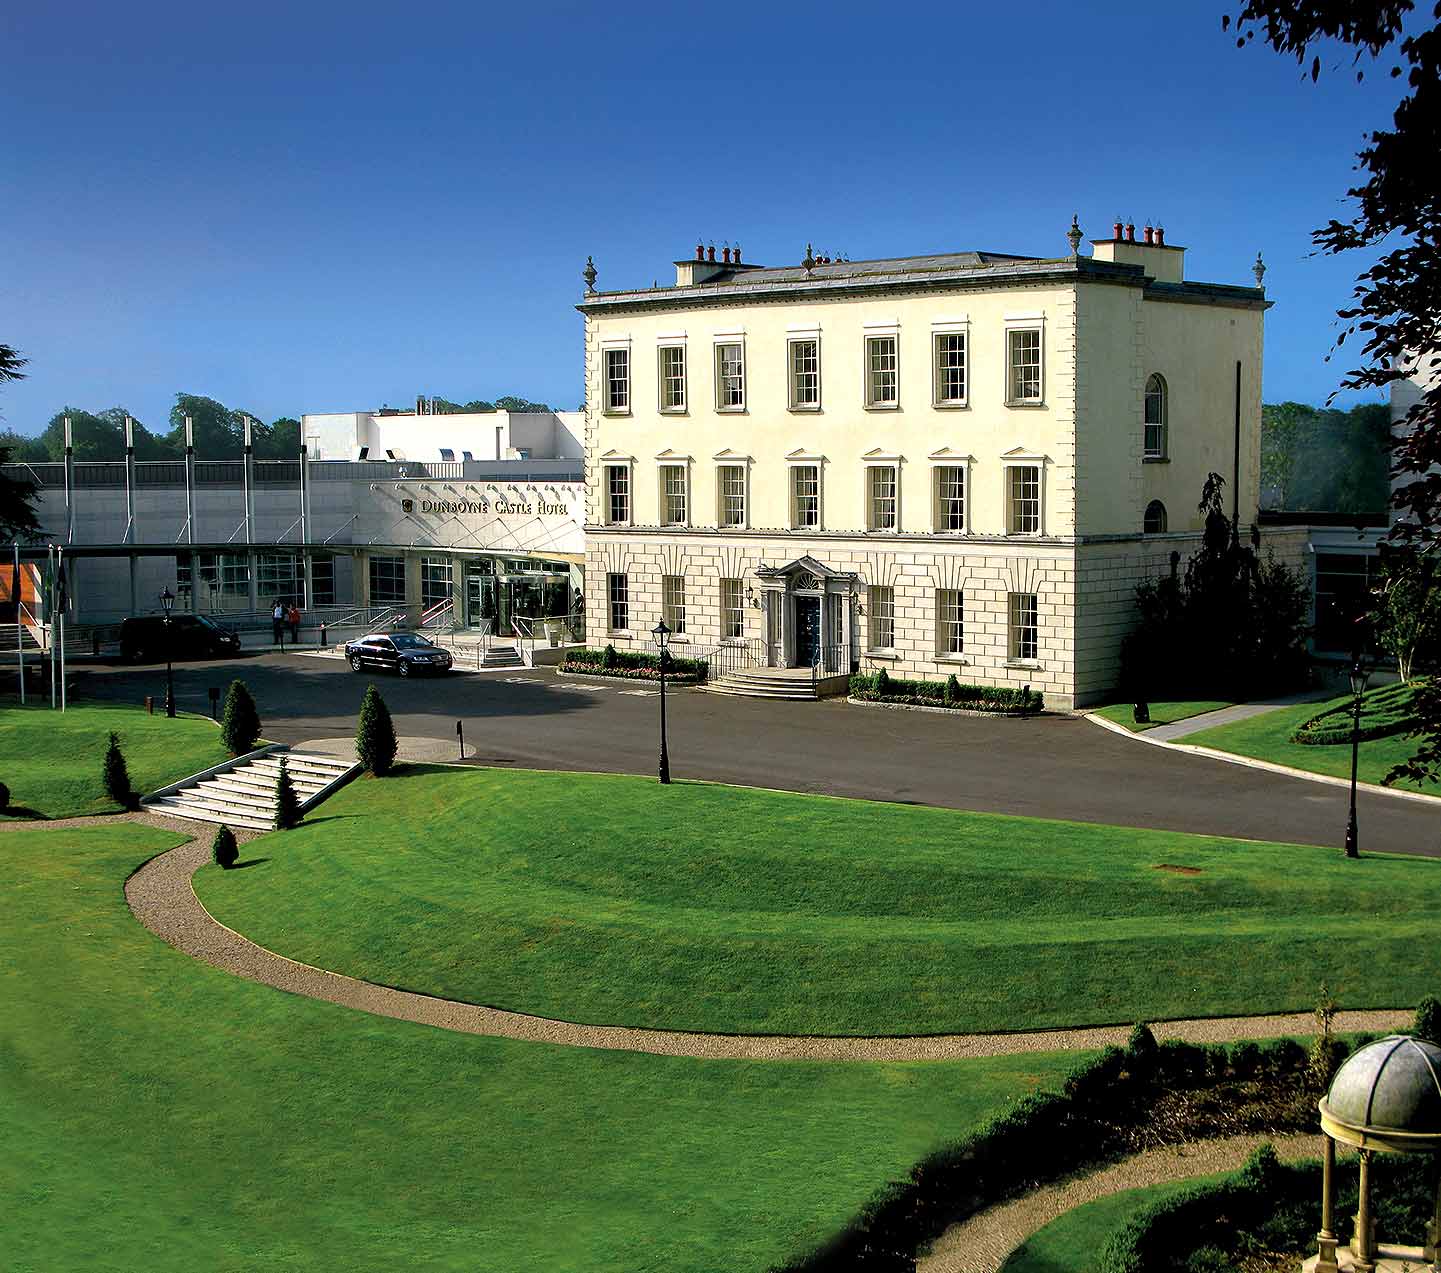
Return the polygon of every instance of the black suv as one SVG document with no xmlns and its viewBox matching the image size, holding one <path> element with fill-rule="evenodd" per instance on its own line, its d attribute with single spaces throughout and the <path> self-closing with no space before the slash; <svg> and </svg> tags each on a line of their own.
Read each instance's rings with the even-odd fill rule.
<svg viewBox="0 0 1441 1273">
<path fill-rule="evenodd" d="M 121 623 L 120 640 L 121 657 L 128 661 L 144 659 L 159 660 L 163 659 L 210 658 L 237 654 L 240 650 L 240 638 L 235 632 L 204 616 L 189 614 L 171 615 L 167 634 L 165 617 L 161 616 L 128 617 Z"/>
<path fill-rule="evenodd" d="M 353 671 L 360 672 L 369 667 L 395 670 L 403 677 L 422 672 L 449 672 L 452 666 L 452 657 L 449 652 L 410 632 L 396 632 L 388 634 L 375 633 L 344 645 L 345 654 Z"/>
</svg>

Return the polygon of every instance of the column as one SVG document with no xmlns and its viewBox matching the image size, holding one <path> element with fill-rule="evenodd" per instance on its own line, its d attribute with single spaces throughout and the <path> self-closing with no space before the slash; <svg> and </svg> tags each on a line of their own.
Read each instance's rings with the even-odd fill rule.
<svg viewBox="0 0 1441 1273">
<path fill-rule="evenodd" d="M 185 451 L 185 487 L 187 543 L 193 546 L 196 538 L 195 475 L 195 461 L 193 439 L 193 425 L 191 417 L 185 416 L 184 421 Z M 199 576 L 197 555 L 192 549 L 188 556 L 191 585 L 190 592 L 191 613 L 198 613 L 200 609 L 200 594 L 203 584 Z"/>
<path fill-rule="evenodd" d="M 66 522 L 66 546 L 72 545 L 74 538 L 74 483 L 72 429 L 71 419 L 67 414 L 64 418 L 64 471 Z"/>
<path fill-rule="evenodd" d="M 1370 1162 L 1373 1151 L 1361 1149 L 1360 1154 L 1358 1210 L 1355 1216 L 1355 1230 L 1350 1247 L 1356 1259 L 1355 1268 L 1363 1273 L 1370 1273 L 1374 1268 L 1374 1239 L 1370 1197 Z"/>
<path fill-rule="evenodd" d="M 1336 1152 L 1335 1140 L 1323 1133 L 1324 1145 L 1322 1191 L 1322 1210 L 1321 1227 L 1318 1236 L 1318 1259 L 1314 1273 L 1336 1273 L 1338 1267 L 1335 1255 L 1337 1240 L 1334 1230 L 1334 1183 Z"/>
<path fill-rule="evenodd" d="M 300 603 L 302 609 L 307 611 L 313 609 L 315 604 L 313 570 L 313 560 L 311 551 L 310 500 L 308 462 L 308 449 L 302 437 L 299 456 L 300 496 L 300 525 L 302 548 L 302 597 Z"/>
<path fill-rule="evenodd" d="M 243 489 L 245 542 L 247 546 L 248 609 L 253 613 L 259 610 L 257 559 L 253 547 L 254 499 L 254 463 L 252 423 L 248 416 L 243 418 Z"/>
</svg>

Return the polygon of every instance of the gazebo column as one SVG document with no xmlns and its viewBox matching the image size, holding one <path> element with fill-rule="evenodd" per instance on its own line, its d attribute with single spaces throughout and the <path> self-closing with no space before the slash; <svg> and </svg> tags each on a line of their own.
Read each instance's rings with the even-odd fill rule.
<svg viewBox="0 0 1441 1273">
<path fill-rule="evenodd" d="M 1336 1144 L 1330 1136 L 1323 1133 L 1325 1145 L 1323 1158 L 1321 1227 L 1318 1237 L 1318 1258 L 1314 1273 L 1336 1273 L 1338 1266 L 1336 1259 L 1337 1236 L 1335 1232 L 1334 1215 Z"/>
<path fill-rule="evenodd" d="M 1424 1255 L 1431 1260 L 1431 1267 L 1434 1273 L 1441 1273 L 1441 1175 L 1438 1175 L 1438 1189 L 1433 1218 L 1429 1227 L 1428 1242 Z"/>
<path fill-rule="evenodd" d="M 1370 1273 L 1374 1268 L 1374 1223 L 1371 1212 L 1370 1187 L 1370 1166 L 1372 1151 L 1363 1148 L 1359 1152 L 1360 1165 L 1359 1172 L 1358 1209 L 1355 1216 L 1355 1229 L 1351 1245 L 1352 1252 L 1355 1257 L 1355 1268 L 1363 1273 Z"/>
</svg>

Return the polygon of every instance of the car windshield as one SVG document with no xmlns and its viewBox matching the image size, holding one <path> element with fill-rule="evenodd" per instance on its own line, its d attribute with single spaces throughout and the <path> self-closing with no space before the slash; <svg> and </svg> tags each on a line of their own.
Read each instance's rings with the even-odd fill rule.
<svg viewBox="0 0 1441 1273">
<path fill-rule="evenodd" d="M 396 647 L 400 649 L 427 649 L 432 648 L 429 642 L 413 634 L 405 633 L 392 635 L 391 639 Z"/>
<path fill-rule="evenodd" d="M 205 616 L 196 616 L 199 623 L 208 628 L 220 632 L 226 631 L 220 625 L 213 620 Z"/>
</svg>

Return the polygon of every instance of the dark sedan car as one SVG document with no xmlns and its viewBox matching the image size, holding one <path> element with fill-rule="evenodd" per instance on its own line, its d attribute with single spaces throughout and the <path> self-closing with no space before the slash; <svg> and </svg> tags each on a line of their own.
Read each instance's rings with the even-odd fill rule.
<svg viewBox="0 0 1441 1273">
<path fill-rule="evenodd" d="M 371 668 L 393 670 L 403 677 L 423 672 L 448 672 L 452 665 L 452 657 L 448 651 L 434 645 L 416 634 L 407 632 L 377 633 L 345 644 L 345 655 L 353 670 L 359 672 Z"/>
</svg>

